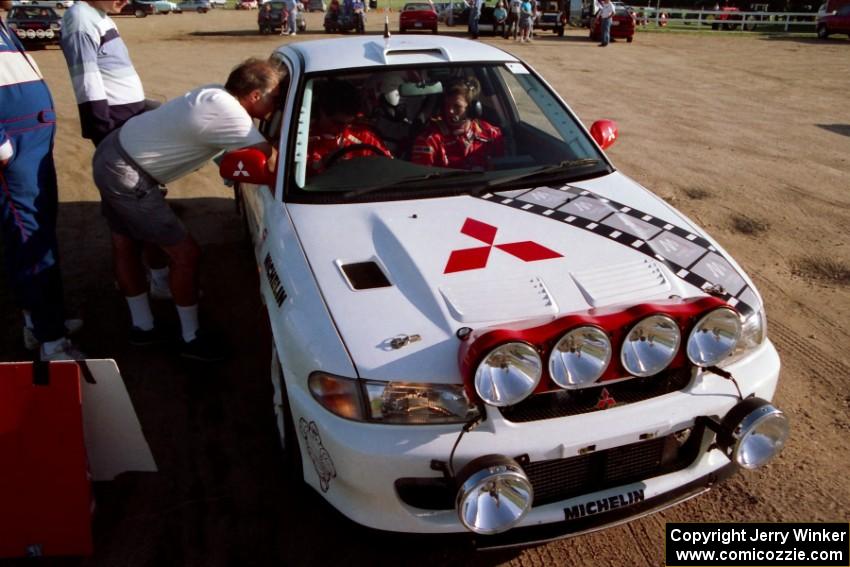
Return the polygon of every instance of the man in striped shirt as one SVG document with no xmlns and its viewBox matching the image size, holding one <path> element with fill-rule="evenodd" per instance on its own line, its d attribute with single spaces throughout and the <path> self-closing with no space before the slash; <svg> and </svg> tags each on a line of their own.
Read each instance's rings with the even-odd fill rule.
<svg viewBox="0 0 850 567">
<path fill-rule="evenodd" d="M 63 291 L 59 265 L 56 226 L 58 203 L 56 175 L 52 152 L 55 133 L 55 113 L 50 93 L 35 63 L 24 50 L 14 33 L 0 19 L 0 227 L 9 277 L 15 297 L 24 311 L 25 323 L 24 337 L 30 339 L 32 349 L 40 344 L 40 359 L 45 360 L 67 360 L 84 358 L 66 338 L 67 331 L 63 313 Z M 12 4 L 11 0 L 0 0 L 0 7 L 8 11 Z M 71 325 L 79 328 L 80 321 L 76 320 Z"/>
<path fill-rule="evenodd" d="M 119 127 L 127 120 L 145 110 L 145 96 L 141 81 L 130 59 L 127 48 L 108 12 L 118 12 L 127 0 L 87 0 L 75 3 L 63 16 L 61 46 L 67 62 L 79 110 L 83 137 L 90 139 L 97 145 L 110 132 Z"/>
<path fill-rule="evenodd" d="M 91 139 L 96 146 L 111 132 L 119 128 L 128 120 L 146 110 L 145 96 L 141 81 L 130 59 L 128 50 L 108 12 L 119 13 L 128 0 L 86 0 L 78 2 L 67 10 L 63 18 L 61 46 L 68 66 L 78 106 L 83 137 Z M 150 296 L 159 299 L 170 299 L 168 258 L 157 246 L 144 244 L 120 234 L 112 233 L 113 247 L 136 256 L 143 254 L 145 264 L 150 270 Z M 154 327 L 146 291 L 136 296 L 126 298 L 133 320 L 129 340 L 131 344 L 142 346 L 159 342 L 163 339 Z"/>
</svg>

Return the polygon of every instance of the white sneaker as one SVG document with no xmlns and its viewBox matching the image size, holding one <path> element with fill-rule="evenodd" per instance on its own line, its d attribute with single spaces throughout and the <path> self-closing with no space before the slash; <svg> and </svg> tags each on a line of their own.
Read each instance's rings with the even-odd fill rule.
<svg viewBox="0 0 850 567">
<path fill-rule="evenodd" d="M 50 343 L 42 344 L 40 348 L 40 358 L 41 362 L 56 361 L 85 360 L 87 356 L 82 352 L 66 338 L 56 341 Z"/>
<path fill-rule="evenodd" d="M 36 338 L 32 329 L 24 325 L 23 330 L 23 342 L 26 349 L 31 351 L 36 349 L 40 346 L 40 342 Z M 82 329 L 84 323 L 82 319 L 67 319 L 64 323 L 67 335 L 74 335 Z"/>
</svg>

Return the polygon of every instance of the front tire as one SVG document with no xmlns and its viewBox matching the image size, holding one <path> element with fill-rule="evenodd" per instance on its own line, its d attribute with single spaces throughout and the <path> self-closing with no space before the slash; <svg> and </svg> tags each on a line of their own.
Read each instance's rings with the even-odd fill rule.
<svg viewBox="0 0 850 567">
<path fill-rule="evenodd" d="M 817 35 L 818 39 L 824 40 L 828 39 L 829 35 L 829 34 L 826 27 L 827 26 L 821 25 L 817 27 Z"/>
<path fill-rule="evenodd" d="M 627 42 L 630 43 L 634 42 L 633 41 L 633 36 L 631 36 L 627 38 Z"/>
<path fill-rule="evenodd" d="M 144 10 L 140 9 L 137 9 L 135 12 L 135 17 L 138 18 L 143 18 L 147 16 L 147 14 Z"/>
</svg>

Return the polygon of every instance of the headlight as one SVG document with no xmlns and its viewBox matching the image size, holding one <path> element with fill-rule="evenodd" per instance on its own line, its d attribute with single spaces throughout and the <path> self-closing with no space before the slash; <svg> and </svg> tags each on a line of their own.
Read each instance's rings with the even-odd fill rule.
<svg viewBox="0 0 850 567">
<path fill-rule="evenodd" d="M 687 345 L 687 356 L 693 364 L 702 367 L 713 366 L 721 362 L 734 351 L 741 334 L 741 324 L 739 315 L 733 310 L 725 307 L 713 310 L 701 318 L 690 333 Z"/>
<path fill-rule="evenodd" d="M 57 22 L 55 22 L 50 24 L 50 28 L 54 30 L 57 30 L 61 29 L 61 24 Z"/>
<path fill-rule="evenodd" d="M 747 398 L 731 409 L 721 422 L 721 430 L 718 436 L 718 444 L 734 462 L 747 469 L 758 468 L 777 455 L 784 446 L 789 433 L 789 423 L 784 413 L 762 398 Z"/>
<path fill-rule="evenodd" d="M 494 534 L 508 530 L 522 520 L 531 508 L 533 501 L 533 486 L 522 469 L 513 459 L 500 455 L 487 455 L 476 459 L 467 464 L 457 476 L 458 488 L 456 499 L 456 505 L 458 516 L 462 524 L 470 531 L 481 534 Z"/>
<path fill-rule="evenodd" d="M 669 365 L 677 353 L 681 338 L 681 333 L 677 324 L 673 319 L 665 315 L 652 315 L 638 322 L 629 332 L 623 345 L 621 353 L 621 361 L 625 369 L 631 374 L 638 377 L 645 377 L 654 375 L 660 372 Z"/>
<path fill-rule="evenodd" d="M 455 423 L 470 421 L 477 413 L 477 408 L 471 404 L 462 385 L 372 381 L 364 381 L 368 408 L 371 420 L 384 423 L 405 424 Z"/>
<path fill-rule="evenodd" d="M 767 328 L 765 315 L 763 310 L 759 310 L 752 313 L 745 318 L 741 317 L 741 333 L 735 349 L 730 356 L 721 363 L 720 366 L 726 366 L 735 362 L 745 357 L 758 347 L 763 344 L 767 337 Z"/>
<path fill-rule="evenodd" d="M 396 382 L 352 379 L 315 371 L 307 382 L 312 395 L 323 407 L 334 414 L 347 419 L 394 424 L 430 424 L 467 422 L 477 415 L 477 408 L 471 404 L 462 385 Z"/>
<path fill-rule="evenodd" d="M 580 388 L 594 383 L 602 374 L 608 366 L 611 356 L 611 345 L 607 334 L 599 328 L 590 326 L 585 326 L 571 330 L 562 337 L 555 346 L 549 358 L 549 370 L 552 380 L 561 387 L 567 389 Z"/>
<path fill-rule="evenodd" d="M 538 353 L 530 344 L 518 342 L 511 342 L 499 346 L 490 351 L 481 362 L 476 370 L 474 377 L 475 390 L 485 403 L 499 407 L 509 406 L 523 400 L 534 391 L 542 375 L 542 362 Z"/>
</svg>

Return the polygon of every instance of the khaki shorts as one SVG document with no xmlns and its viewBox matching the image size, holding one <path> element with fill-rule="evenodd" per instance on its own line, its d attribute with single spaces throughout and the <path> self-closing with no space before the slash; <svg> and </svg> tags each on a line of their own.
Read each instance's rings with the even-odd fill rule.
<svg viewBox="0 0 850 567">
<path fill-rule="evenodd" d="M 170 246 L 178 243 L 188 236 L 188 231 L 165 200 L 165 187 L 139 168 L 129 157 L 120 145 L 118 134 L 119 129 L 109 134 L 98 146 L 93 159 L 94 180 L 102 199 L 101 210 L 112 232 L 126 236 L 139 241 L 151 243 L 161 246 Z"/>
</svg>

